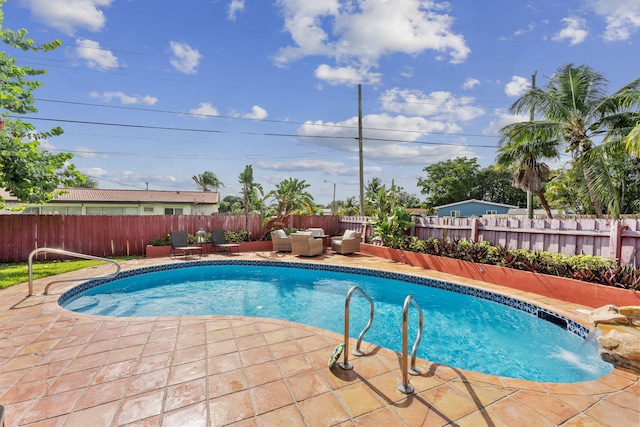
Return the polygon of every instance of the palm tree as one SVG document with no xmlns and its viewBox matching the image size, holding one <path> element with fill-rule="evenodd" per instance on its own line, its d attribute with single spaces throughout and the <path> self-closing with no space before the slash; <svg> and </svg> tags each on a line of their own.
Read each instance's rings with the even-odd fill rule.
<svg viewBox="0 0 640 427">
<path fill-rule="evenodd" d="M 344 203 L 340 206 L 338 211 L 338 215 L 343 216 L 359 216 L 360 208 L 358 203 L 354 197 L 348 197 Z"/>
<path fill-rule="evenodd" d="M 542 141 L 535 141 L 531 142 L 527 140 L 522 141 L 517 138 L 522 134 L 518 134 L 511 137 L 506 130 L 499 141 L 499 152 L 496 162 L 499 167 L 509 167 L 514 166 L 516 171 L 513 176 L 513 185 L 531 194 L 538 196 L 540 202 L 546 213 L 548 218 L 552 218 L 551 210 L 547 200 L 544 194 L 544 183 L 548 177 L 550 170 L 547 164 L 540 160 L 543 159 L 560 158 L 555 144 Z"/>
<path fill-rule="evenodd" d="M 245 220 L 245 229 L 248 229 L 248 215 L 252 204 L 256 204 L 263 192 L 263 187 L 259 184 L 254 182 L 252 165 L 246 165 L 244 171 L 239 176 L 239 182 L 242 186 L 243 201 Z"/>
<path fill-rule="evenodd" d="M 204 173 L 198 175 L 194 175 L 192 178 L 197 185 L 200 190 L 205 191 L 210 191 L 214 190 L 217 191 L 220 187 L 224 187 L 224 185 L 213 172 L 209 171 L 205 171 Z"/>
<path fill-rule="evenodd" d="M 640 158 L 640 120 L 638 120 L 634 127 L 629 133 L 626 139 L 626 149 L 630 154 Z"/>
<path fill-rule="evenodd" d="M 303 180 L 301 181 L 295 178 L 290 178 L 280 182 L 276 185 L 276 189 L 268 193 L 266 197 L 273 197 L 275 200 L 274 207 L 276 211 L 276 219 L 275 224 L 280 225 L 284 223 L 284 219 L 296 210 L 303 211 L 309 211 L 313 209 L 314 201 L 312 195 L 305 190 L 311 186 Z"/>
<path fill-rule="evenodd" d="M 599 217 L 603 215 L 602 202 L 607 204 L 614 215 L 619 198 L 611 180 L 607 178 L 607 172 L 603 158 L 606 154 L 605 146 L 611 144 L 620 144 L 637 122 L 637 115 L 635 111 L 640 103 L 640 77 L 609 96 L 606 95 L 607 81 L 603 76 L 586 65 L 576 66 L 569 64 L 562 67 L 552 76 L 545 90 L 538 88 L 533 88 L 528 91 L 513 104 L 510 109 L 513 114 L 521 114 L 534 110 L 542 118 L 529 122 L 515 123 L 507 126 L 501 130 L 505 141 L 540 141 L 545 144 L 555 145 L 558 151 L 561 145 L 565 145 L 572 154 L 574 167 L 580 168 L 595 213 Z M 600 147 L 596 144 L 596 140 L 601 140 Z"/>
</svg>

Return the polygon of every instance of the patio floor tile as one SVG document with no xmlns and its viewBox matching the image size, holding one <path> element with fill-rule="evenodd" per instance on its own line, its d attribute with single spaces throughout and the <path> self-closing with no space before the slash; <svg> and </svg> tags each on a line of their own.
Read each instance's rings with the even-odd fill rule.
<svg viewBox="0 0 640 427">
<path fill-rule="evenodd" d="M 328 426 L 341 427 L 392 426 L 537 426 L 635 426 L 640 418 L 640 381 L 637 373 L 619 369 L 598 380 L 571 384 L 540 383 L 471 372 L 418 359 L 421 375 L 408 377 L 416 392 L 406 395 L 396 388 L 401 379 L 399 354 L 362 342 L 363 356 L 348 355 L 354 369 L 327 368 L 328 357 L 342 339 L 342 334 L 278 320 L 233 316 L 206 316 L 126 319 L 78 314 L 59 308 L 57 297 L 75 284 L 55 286 L 50 296 L 38 295 L 24 300 L 24 289 L 11 288 L 0 290 L 0 403 L 5 409 L 5 427 L 67 426 L 182 426 L 233 426 L 237 427 L 276 426 Z M 324 262 L 429 276 L 433 273 L 367 256 L 336 257 L 327 254 L 305 262 Z M 516 292 L 518 297 L 557 307 L 569 316 L 576 305 Z M 124 262 L 123 269 L 181 261 L 150 259 Z M 242 258 L 264 260 L 272 257 L 271 253 L 241 254 Z M 297 258 L 286 254 L 272 259 L 302 262 Z M 83 271 L 68 273 L 65 277 L 82 277 Z"/>
</svg>

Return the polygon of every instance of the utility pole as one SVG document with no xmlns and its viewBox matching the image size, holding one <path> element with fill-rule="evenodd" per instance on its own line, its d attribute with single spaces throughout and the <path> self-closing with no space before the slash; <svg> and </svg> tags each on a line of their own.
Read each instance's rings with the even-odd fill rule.
<svg viewBox="0 0 640 427">
<path fill-rule="evenodd" d="M 363 161 L 363 144 L 362 121 L 362 97 L 361 84 L 358 84 L 358 129 L 359 137 L 358 135 L 359 147 L 359 162 L 360 200 L 360 216 L 365 216 L 364 190 L 364 184 Z"/>
<path fill-rule="evenodd" d="M 527 191 L 527 219 L 533 219 L 533 195 L 531 191 Z M 536 78 L 537 70 L 531 75 L 531 88 L 532 90 L 536 88 Z M 535 119 L 535 110 L 532 105 L 530 113 L 530 120 L 532 123 Z"/>
<path fill-rule="evenodd" d="M 326 183 L 328 182 L 333 184 L 333 198 L 331 207 L 332 215 L 333 216 L 337 215 L 336 214 L 336 204 L 335 200 L 336 188 L 336 183 L 328 180 L 324 180 L 325 184 Z"/>
</svg>

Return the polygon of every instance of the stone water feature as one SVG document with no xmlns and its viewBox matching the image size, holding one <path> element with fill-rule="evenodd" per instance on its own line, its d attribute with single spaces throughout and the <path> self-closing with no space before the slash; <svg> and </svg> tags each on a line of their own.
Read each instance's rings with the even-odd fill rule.
<svg viewBox="0 0 640 427">
<path fill-rule="evenodd" d="M 618 367 L 630 369 L 640 374 L 640 306 L 623 306 L 607 305 L 591 311 L 591 319 L 593 322 L 602 333 L 597 340 L 601 347 L 600 352 L 602 359 L 613 364 Z"/>
</svg>

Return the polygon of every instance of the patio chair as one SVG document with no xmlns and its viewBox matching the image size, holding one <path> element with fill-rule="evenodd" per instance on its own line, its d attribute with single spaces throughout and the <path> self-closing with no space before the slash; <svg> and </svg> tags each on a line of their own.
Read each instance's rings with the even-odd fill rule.
<svg viewBox="0 0 640 427">
<path fill-rule="evenodd" d="M 333 237 L 331 244 L 332 250 L 338 253 L 344 255 L 349 254 L 360 251 L 361 233 L 356 231 L 350 230 L 346 230 L 343 236 Z"/>
<path fill-rule="evenodd" d="M 185 258 L 189 257 L 197 253 L 202 258 L 202 246 L 189 246 L 186 231 L 171 231 L 171 249 L 170 254 L 172 259 L 174 259 L 180 255 Z"/>
<path fill-rule="evenodd" d="M 291 237 L 287 236 L 284 230 L 279 229 L 271 232 L 271 238 L 273 246 L 273 251 L 280 252 L 292 252 Z"/>
<path fill-rule="evenodd" d="M 320 238 L 314 238 L 311 233 L 295 233 L 290 235 L 292 250 L 292 254 L 298 256 L 314 256 L 322 254 L 324 250 L 323 245 L 323 240 Z"/>
<path fill-rule="evenodd" d="M 229 243 L 226 241 L 225 230 L 211 230 L 212 239 L 211 252 L 224 252 L 228 255 L 231 255 L 234 250 L 239 254 L 240 244 L 236 243 Z"/>
</svg>

